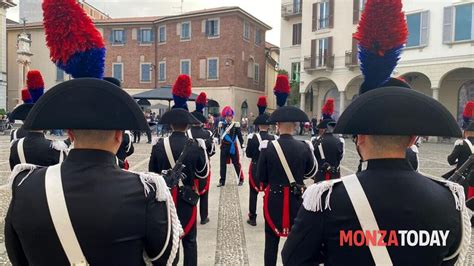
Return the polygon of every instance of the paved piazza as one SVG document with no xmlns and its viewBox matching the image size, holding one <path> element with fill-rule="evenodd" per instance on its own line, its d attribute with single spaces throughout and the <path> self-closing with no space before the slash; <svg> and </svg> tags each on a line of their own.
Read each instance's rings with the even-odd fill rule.
<svg viewBox="0 0 474 266">
<path fill-rule="evenodd" d="M 199 265 L 263 265 L 264 233 L 264 222 L 262 212 L 262 199 L 260 194 L 258 205 L 259 214 L 257 219 L 258 227 L 252 227 L 246 224 L 248 208 L 249 187 L 247 182 L 241 187 L 236 186 L 236 179 L 232 169 L 228 166 L 229 183 L 222 189 L 216 188 L 218 179 L 219 165 L 218 161 L 219 153 L 212 158 L 212 182 L 209 200 L 209 211 L 210 223 L 203 226 L 199 224 L 200 220 L 198 216 L 198 231 Z M 420 159 L 421 171 L 427 174 L 438 176 L 448 171 L 452 168 L 446 163 L 446 157 L 452 148 L 452 144 L 443 144 L 423 143 L 420 149 Z M 11 194 L 9 190 L 0 190 L 0 197 L 0 265 L 10 265 L 5 251 L 3 230 L 4 224 L 4 219 L 10 199 Z M 143 171 L 147 170 L 149 157 L 152 145 L 141 143 L 135 145 L 135 152 L 129 159 L 133 170 Z M 9 137 L 0 135 L 0 183 L 5 184 L 10 172 L 8 159 L 9 153 Z M 351 173 L 358 167 L 358 157 L 353 143 L 347 140 L 346 154 L 342 164 L 342 171 L 344 175 Z M 249 161 L 246 157 L 243 161 L 244 171 L 247 179 Z M 470 265 L 474 265 L 474 247 L 471 247 L 470 256 Z"/>
</svg>

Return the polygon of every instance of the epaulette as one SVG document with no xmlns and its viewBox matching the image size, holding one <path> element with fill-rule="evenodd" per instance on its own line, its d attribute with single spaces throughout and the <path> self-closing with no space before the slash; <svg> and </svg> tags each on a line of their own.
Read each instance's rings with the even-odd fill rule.
<svg viewBox="0 0 474 266">
<path fill-rule="evenodd" d="M 159 140 L 163 138 L 157 137 L 155 138 L 153 138 L 152 142 L 152 146 L 155 146 L 157 144 L 159 143 L 157 142 L 161 141 Z"/>
<path fill-rule="evenodd" d="M 199 147 L 203 149 L 205 151 L 207 150 L 206 143 L 204 139 L 200 138 L 196 138 L 195 140 L 197 141 Z"/>
<path fill-rule="evenodd" d="M 2 189 L 8 189 L 12 188 L 15 179 L 21 172 L 28 171 L 29 171 L 27 175 L 18 183 L 18 186 L 20 186 L 23 182 L 35 169 L 39 168 L 39 166 L 31 164 L 17 164 L 13 169 L 8 180 L 7 184 L 4 185 L 0 187 Z"/>
<path fill-rule="evenodd" d="M 456 140 L 456 141 L 454 145 L 455 146 L 463 145 L 464 141 L 463 139 L 460 139 Z"/>
<path fill-rule="evenodd" d="M 322 211 L 326 209 L 330 209 L 330 197 L 334 185 L 342 181 L 341 179 L 334 179 L 330 180 L 324 181 L 314 184 L 307 188 L 303 195 L 303 205 L 306 210 L 314 212 Z M 323 207 L 322 197 L 325 192 L 328 192 L 326 196 L 324 208 Z"/>
<path fill-rule="evenodd" d="M 239 128 L 240 128 L 241 124 L 240 126 L 240 122 L 235 122 L 235 123 L 234 127 Z"/>
<path fill-rule="evenodd" d="M 263 151 L 262 150 L 267 148 L 268 146 L 269 141 L 268 140 L 264 140 L 260 143 L 259 147 L 259 151 Z"/>
<path fill-rule="evenodd" d="M 311 151 L 314 152 L 314 147 L 311 141 L 307 140 L 304 140 L 306 141 L 302 141 L 306 144 L 307 144 Z"/>
<path fill-rule="evenodd" d="M 253 138 L 254 134 L 253 133 L 249 133 L 247 137 L 248 140 L 251 140 Z"/>
<path fill-rule="evenodd" d="M 10 143 L 10 148 L 14 147 L 12 146 L 20 139 L 13 139 Z"/>
<path fill-rule="evenodd" d="M 58 151 L 62 151 L 60 152 L 66 151 L 68 150 L 68 146 L 64 141 L 58 140 L 52 140 L 50 146 L 52 148 Z"/>
</svg>

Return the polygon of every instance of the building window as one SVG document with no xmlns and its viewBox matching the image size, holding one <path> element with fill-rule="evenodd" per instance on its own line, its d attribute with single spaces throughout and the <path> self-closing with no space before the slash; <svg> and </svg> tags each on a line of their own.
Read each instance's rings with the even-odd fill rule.
<svg viewBox="0 0 474 266">
<path fill-rule="evenodd" d="M 57 67 L 56 70 L 56 81 L 64 81 L 64 71 L 61 69 Z"/>
<path fill-rule="evenodd" d="M 299 84 L 300 78 L 300 63 L 298 62 L 291 64 L 291 82 L 298 82 Z"/>
<path fill-rule="evenodd" d="M 297 23 L 299 24 L 293 24 L 293 36 L 292 34 L 293 39 L 292 44 L 295 45 L 299 45 L 301 44 L 302 28 L 302 23 Z"/>
<path fill-rule="evenodd" d="M 324 29 L 328 28 L 329 24 L 329 2 L 325 1 L 324 1 L 320 3 L 319 4 L 319 14 L 318 29 Z"/>
<path fill-rule="evenodd" d="M 219 77 L 219 62 L 218 58 L 209 58 L 207 62 L 207 68 L 208 72 L 207 79 L 212 80 L 217 80 Z"/>
<path fill-rule="evenodd" d="M 207 21 L 206 19 L 206 24 L 205 28 L 206 36 L 211 37 L 218 37 L 220 34 L 220 20 L 218 19 L 208 19 Z"/>
<path fill-rule="evenodd" d="M 140 43 L 152 43 L 153 41 L 153 31 L 150 29 L 140 29 L 139 40 Z"/>
<path fill-rule="evenodd" d="M 256 29 L 255 36 L 255 43 L 256 45 L 260 45 L 262 42 L 262 31 L 260 29 Z"/>
<path fill-rule="evenodd" d="M 159 43 L 165 43 L 166 41 L 166 26 L 160 26 L 159 29 Z"/>
<path fill-rule="evenodd" d="M 181 74 L 185 74 L 189 76 L 191 75 L 191 60 L 187 59 L 180 61 L 180 72 Z"/>
<path fill-rule="evenodd" d="M 113 63 L 113 71 L 112 76 L 117 79 L 121 81 L 123 81 L 123 63 Z"/>
<path fill-rule="evenodd" d="M 326 64 L 326 59 L 328 52 L 328 38 L 318 39 L 318 44 L 317 61 L 317 65 L 318 67 L 327 65 Z"/>
<path fill-rule="evenodd" d="M 111 35 L 111 40 L 110 40 L 112 44 L 124 44 L 125 42 L 125 31 L 121 29 L 113 29 Z"/>
<path fill-rule="evenodd" d="M 143 82 L 151 82 L 151 64 L 149 63 L 141 63 L 140 66 L 140 81 Z"/>
<path fill-rule="evenodd" d="M 467 41 L 474 40 L 474 22 L 473 18 L 474 10 L 474 4 L 470 3 L 471 4 L 463 4 L 454 6 L 444 7 L 443 33 L 443 43 L 449 43 L 461 41 Z"/>
<path fill-rule="evenodd" d="M 164 82 L 162 81 L 166 81 L 166 62 L 164 61 L 160 62 L 159 63 L 159 81 Z"/>
<path fill-rule="evenodd" d="M 425 46 L 427 45 L 428 33 L 429 32 L 428 27 L 428 22 L 429 15 L 428 11 L 424 11 L 426 12 L 421 12 L 407 15 L 406 19 L 408 27 L 409 34 L 407 42 L 407 47 L 414 47 Z"/>
<path fill-rule="evenodd" d="M 259 70 L 259 64 L 256 64 L 255 62 L 254 67 L 254 82 L 257 83 L 259 82 L 260 73 Z"/>
<path fill-rule="evenodd" d="M 249 40 L 250 38 L 250 23 L 248 21 L 244 21 L 244 39 Z"/>
<path fill-rule="evenodd" d="M 182 23 L 181 24 L 181 40 L 189 40 L 191 37 L 191 26 L 190 22 L 184 22 Z"/>
</svg>

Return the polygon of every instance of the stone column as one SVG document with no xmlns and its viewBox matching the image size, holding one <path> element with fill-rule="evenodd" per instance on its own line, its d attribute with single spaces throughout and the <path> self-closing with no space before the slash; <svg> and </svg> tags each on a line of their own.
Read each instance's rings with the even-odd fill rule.
<svg viewBox="0 0 474 266">
<path fill-rule="evenodd" d="M 7 58 L 6 49 L 7 38 L 6 25 L 6 9 L 17 5 L 10 0 L 0 0 L 0 109 L 7 110 L 7 71 L 6 56 Z"/>
<path fill-rule="evenodd" d="M 31 58 L 33 55 L 30 50 L 31 45 L 31 41 L 28 37 L 28 33 L 24 32 L 19 35 L 18 40 L 17 58 L 18 68 L 19 69 L 18 74 L 18 83 L 17 94 L 8 97 L 18 97 L 20 104 L 21 102 L 21 91 L 26 85 L 26 74 L 28 73 L 31 62 Z"/>
<path fill-rule="evenodd" d="M 341 115 L 345 108 L 345 93 L 346 95 L 345 91 L 341 91 L 339 92 L 340 94 L 340 102 L 339 111 L 339 115 Z"/>
<path fill-rule="evenodd" d="M 304 93 L 300 93 L 300 109 L 304 111 L 305 113 L 306 103 L 305 105 L 306 97 L 306 92 L 302 92 Z"/>
<path fill-rule="evenodd" d="M 435 100 L 439 101 L 439 88 L 435 87 L 433 87 L 432 90 L 432 96 L 434 100 L 435 98 Z"/>
</svg>

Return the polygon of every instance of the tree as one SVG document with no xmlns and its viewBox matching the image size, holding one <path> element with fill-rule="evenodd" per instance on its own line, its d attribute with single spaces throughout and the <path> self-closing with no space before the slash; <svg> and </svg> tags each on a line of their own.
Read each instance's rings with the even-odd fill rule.
<svg viewBox="0 0 474 266">
<path fill-rule="evenodd" d="M 300 87 L 299 76 L 298 77 L 294 79 L 290 76 L 290 94 L 287 101 L 287 104 L 291 106 L 295 106 L 299 107 L 300 105 L 300 95 L 299 91 Z M 279 75 L 284 75 L 289 76 L 289 72 L 283 69 L 281 69 L 277 71 Z"/>
</svg>

